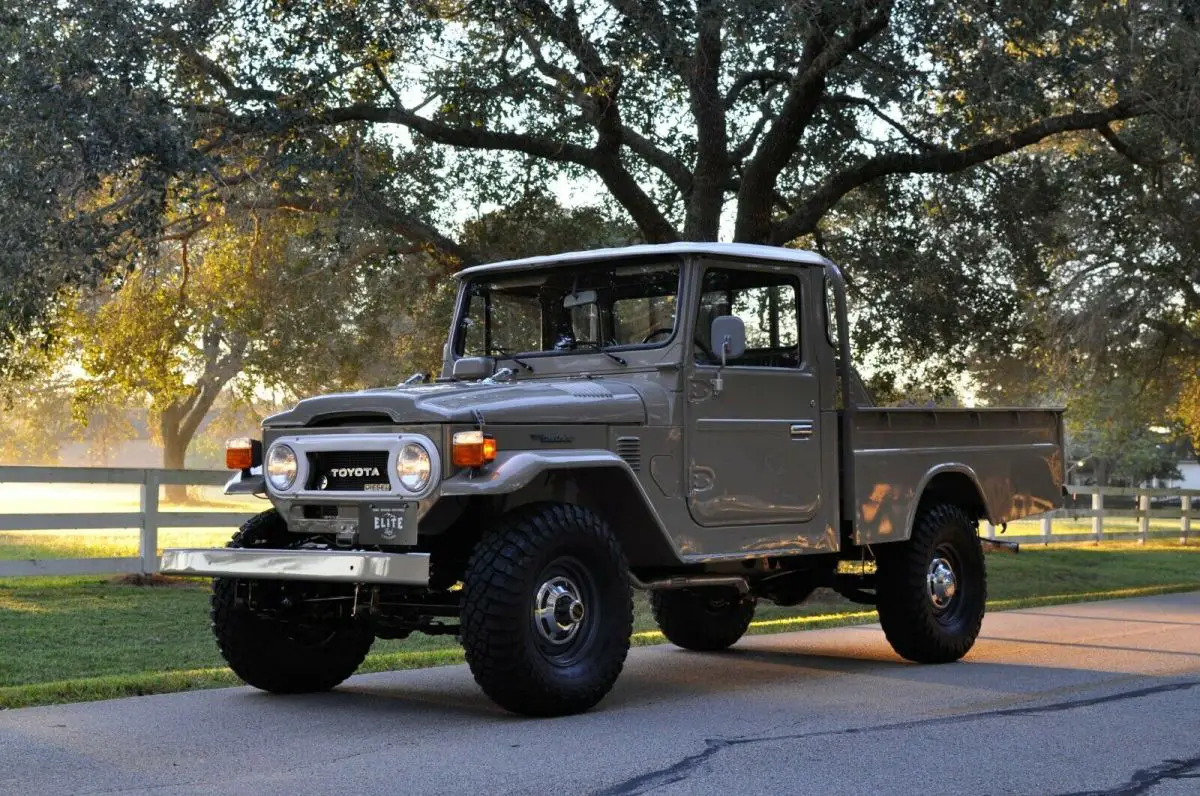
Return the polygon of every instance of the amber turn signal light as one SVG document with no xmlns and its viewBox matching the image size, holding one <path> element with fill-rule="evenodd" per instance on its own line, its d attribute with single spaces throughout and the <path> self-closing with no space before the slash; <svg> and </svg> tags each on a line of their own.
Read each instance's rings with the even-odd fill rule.
<svg viewBox="0 0 1200 796">
<path fill-rule="evenodd" d="M 228 440 L 226 450 L 226 468 L 237 470 L 248 470 L 262 463 L 262 453 L 261 442 L 248 438 L 237 438 Z"/>
<path fill-rule="evenodd" d="M 452 461 L 455 466 L 477 468 L 494 460 L 497 454 L 497 445 L 494 437 L 486 436 L 479 430 L 474 430 L 454 433 L 452 444 Z"/>
</svg>

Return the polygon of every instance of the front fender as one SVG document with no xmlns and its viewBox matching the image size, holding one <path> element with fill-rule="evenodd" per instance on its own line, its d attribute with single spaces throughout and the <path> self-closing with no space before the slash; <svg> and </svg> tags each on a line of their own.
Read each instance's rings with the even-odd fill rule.
<svg viewBox="0 0 1200 796">
<path fill-rule="evenodd" d="M 601 449 L 589 450 L 519 451 L 500 454 L 495 461 L 482 471 L 465 470 L 443 481 L 440 490 L 442 496 L 463 496 L 507 494 L 518 491 L 531 483 L 540 475 L 549 471 L 572 469 L 615 468 L 622 470 L 628 474 L 632 482 L 637 483 L 637 479 L 627 463 L 611 451 Z"/>
<path fill-rule="evenodd" d="M 500 455 L 491 465 L 480 471 L 463 471 L 442 482 L 439 495 L 448 497 L 511 495 L 533 485 L 543 476 L 557 472 L 570 475 L 583 482 L 589 499 L 586 503 L 606 518 L 634 566 L 676 565 L 683 562 L 683 556 L 638 477 L 626 462 L 612 451 L 600 449 L 576 450 L 517 451 Z M 591 471 L 591 475 L 582 480 L 582 471 Z"/>
</svg>

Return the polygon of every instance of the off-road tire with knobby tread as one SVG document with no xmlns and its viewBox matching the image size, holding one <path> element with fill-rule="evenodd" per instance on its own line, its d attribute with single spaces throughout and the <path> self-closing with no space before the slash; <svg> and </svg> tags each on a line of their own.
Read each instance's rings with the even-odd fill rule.
<svg viewBox="0 0 1200 796">
<path fill-rule="evenodd" d="M 748 595 L 742 596 L 734 587 L 704 587 L 702 588 L 654 591 L 651 595 L 651 605 L 654 618 L 666 638 L 675 645 L 688 650 L 709 652 L 726 649 L 738 641 L 748 629 L 755 613 L 756 600 Z"/>
<path fill-rule="evenodd" d="M 977 532 L 977 522 L 961 507 L 951 504 L 928 504 L 919 509 L 909 542 L 877 545 L 877 606 L 881 625 L 891 646 L 902 657 L 918 663 L 945 663 L 959 660 L 971 649 L 980 631 L 986 605 L 986 573 L 982 548 Z M 948 605 L 940 611 L 931 599 L 928 578 L 932 561 L 938 557 L 949 559 L 955 572 L 956 592 Z"/>
<path fill-rule="evenodd" d="M 530 716 L 554 716 L 580 713 L 596 705 L 611 689 L 623 667 L 632 636 L 632 596 L 626 560 L 613 533 L 601 518 L 582 506 L 542 502 L 521 507 L 501 518 L 495 527 L 486 532 L 473 551 L 464 576 L 461 639 L 468 664 L 477 683 L 492 700 L 509 711 Z M 541 589 L 560 574 L 576 583 L 585 610 L 572 639 L 555 648 L 540 632 L 533 612 Z"/>
<path fill-rule="evenodd" d="M 211 600 L 211 625 L 220 652 L 235 674 L 249 685 L 272 693 L 304 693 L 330 690 L 354 673 L 364 659 L 374 639 L 370 628 L 359 624 L 349 624 L 332 631 L 318 641 L 297 638 L 301 633 L 288 623 L 256 615 L 237 603 L 238 579 L 214 577 Z M 284 548 L 288 544 L 286 523 L 278 512 L 272 509 L 247 520 L 226 547 Z"/>
</svg>

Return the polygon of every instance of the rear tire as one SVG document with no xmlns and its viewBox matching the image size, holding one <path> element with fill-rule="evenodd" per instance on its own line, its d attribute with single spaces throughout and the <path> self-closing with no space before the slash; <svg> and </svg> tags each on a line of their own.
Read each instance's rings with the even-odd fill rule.
<svg viewBox="0 0 1200 796">
<path fill-rule="evenodd" d="M 745 634 L 754 616 L 756 601 L 753 597 L 740 595 L 733 587 L 705 587 L 701 588 L 655 591 L 651 593 L 651 606 L 655 620 L 666 638 L 675 645 L 693 651 L 718 651 L 730 647 Z"/>
<path fill-rule="evenodd" d="M 344 681 L 360 666 L 375 637 L 368 626 L 348 625 L 331 630 L 306 627 L 298 623 L 263 617 L 252 612 L 237 599 L 240 579 L 214 578 L 211 601 L 211 625 L 221 654 L 235 674 L 249 685 L 272 693 L 298 693 L 328 691 Z M 276 510 L 269 510 L 249 520 L 234 536 L 228 547 L 284 548 L 288 544 L 286 523 Z"/>
<path fill-rule="evenodd" d="M 626 562 L 607 524 L 585 508 L 563 504 L 537 504 L 519 508 L 483 537 L 472 553 L 464 579 L 461 636 L 466 658 L 476 682 L 491 699 L 508 711 L 531 716 L 557 716 L 584 712 L 598 703 L 611 689 L 623 667 L 632 634 L 632 598 Z"/>
<path fill-rule="evenodd" d="M 902 657 L 920 663 L 945 663 L 960 659 L 971 649 L 980 631 L 986 605 L 986 574 L 982 547 L 977 534 L 977 524 L 961 507 L 951 504 L 938 504 L 920 508 L 911 538 L 907 543 L 884 544 L 877 547 L 877 604 L 880 621 L 890 645 Z"/>
</svg>

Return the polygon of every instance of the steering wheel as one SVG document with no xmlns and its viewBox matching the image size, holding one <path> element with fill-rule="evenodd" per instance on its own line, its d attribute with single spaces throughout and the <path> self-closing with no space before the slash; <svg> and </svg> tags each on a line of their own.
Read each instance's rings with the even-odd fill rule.
<svg viewBox="0 0 1200 796">
<path fill-rule="evenodd" d="M 693 341 L 695 346 L 705 355 L 706 361 L 710 363 L 715 361 L 715 356 L 709 347 L 697 336 Z M 660 327 L 649 332 L 642 340 L 642 344 L 648 344 L 654 337 L 665 334 L 669 335 L 673 332 L 673 328 L 667 327 Z"/>
<path fill-rule="evenodd" d="M 660 327 L 652 330 L 642 339 L 641 344 L 648 344 L 654 337 L 665 334 L 669 336 L 673 331 L 673 327 Z"/>
</svg>

